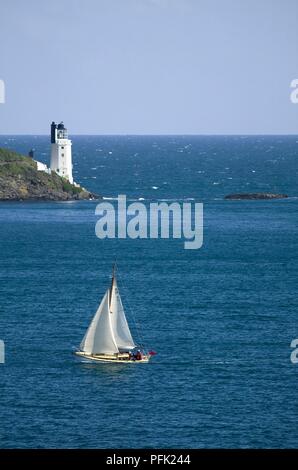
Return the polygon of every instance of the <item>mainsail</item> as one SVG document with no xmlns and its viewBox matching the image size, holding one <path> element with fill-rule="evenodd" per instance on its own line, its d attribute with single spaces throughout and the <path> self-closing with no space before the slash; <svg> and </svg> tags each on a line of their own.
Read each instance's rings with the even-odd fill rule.
<svg viewBox="0 0 298 470">
<path fill-rule="evenodd" d="M 110 311 L 111 313 L 112 327 L 117 346 L 121 350 L 129 350 L 135 348 L 136 346 L 134 342 L 127 322 L 118 288 L 115 276 L 112 283 L 111 292 Z"/>
<path fill-rule="evenodd" d="M 80 345 L 80 349 L 87 354 L 114 354 L 120 351 L 128 351 L 136 347 L 134 342 L 126 319 L 115 276 L 113 272 L 113 276 L 111 288 L 107 290 L 95 315 L 92 320 L 88 329 Z"/>
<path fill-rule="evenodd" d="M 109 290 L 107 290 L 95 315 L 81 343 L 80 348 L 83 351 L 88 354 L 111 354 L 119 352 L 113 332 L 111 321 L 111 316 L 109 308 Z"/>
</svg>

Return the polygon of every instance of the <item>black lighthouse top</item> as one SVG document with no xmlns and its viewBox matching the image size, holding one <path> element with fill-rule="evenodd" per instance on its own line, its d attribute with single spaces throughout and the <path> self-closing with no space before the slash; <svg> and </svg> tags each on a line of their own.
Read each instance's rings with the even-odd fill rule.
<svg viewBox="0 0 298 470">
<path fill-rule="evenodd" d="M 58 124 L 57 124 L 53 121 L 51 124 L 51 143 L 55 143 L 57 137 L 60 138 L 68 138 L 67 131 L 67 130 L 64 125 L 63 121 Z M 60 132 L 55 132 L 58 131 Z"/>
<path fill-rule="evenodd" d="M 54 121 L 53 121 L 51 125 L 51 143 L 55 143 L 56 139 L 56 131 L 55 133 L 57 126 Z"/>
</svg>

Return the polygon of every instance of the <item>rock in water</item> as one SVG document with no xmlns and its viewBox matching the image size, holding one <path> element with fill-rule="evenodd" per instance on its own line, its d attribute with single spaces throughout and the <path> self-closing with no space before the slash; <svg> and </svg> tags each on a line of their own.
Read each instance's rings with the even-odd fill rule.
<svg viewBox="0 0 298 470">
<path fill-rule="evenodd" d="M 286 198 L 289 196 L 285 194 L 265 193 L 234 193 L 236 194 L 232 194 L 226 195 L 224 199 L 231 200 L 260 200 L 279 199 Z"/>
</svg>

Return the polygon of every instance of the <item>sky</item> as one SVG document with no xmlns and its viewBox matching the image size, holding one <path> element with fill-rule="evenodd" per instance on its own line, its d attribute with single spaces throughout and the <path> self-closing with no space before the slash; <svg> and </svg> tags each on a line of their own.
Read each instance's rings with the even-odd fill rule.
<svg viewBox="0 0 298 470">
<path fill-rule="evenodd" d="M 298 106 L 290 102 L 290 82 L 298 76 L 298 0 L 50 0 L 0 0 L 0 79 L 5 83 L 5 103 L 0 105 L 0 134 L 48 134 L 50 122 L 63 120 L 71 134 L 294 134 L 298 132 Z"/>
</svg>

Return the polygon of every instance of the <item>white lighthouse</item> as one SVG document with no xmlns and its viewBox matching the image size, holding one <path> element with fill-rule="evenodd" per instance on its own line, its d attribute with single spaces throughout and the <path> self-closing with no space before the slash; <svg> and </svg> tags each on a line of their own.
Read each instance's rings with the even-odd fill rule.
<svg viewBox="0 0 298 470">
<path fill-rule="evenodd" d="M 50 169 L 55 172 L 59 175 L 65 178 L 73 185 L 72 166 L 72 152 L 71 148 L 72 144 L 71 140 L 68 139 L 68 133 L 62 121 L 58 126 L 55 122 L 52 122 L 51 127 L 51 154 Z"/>
</svg>

